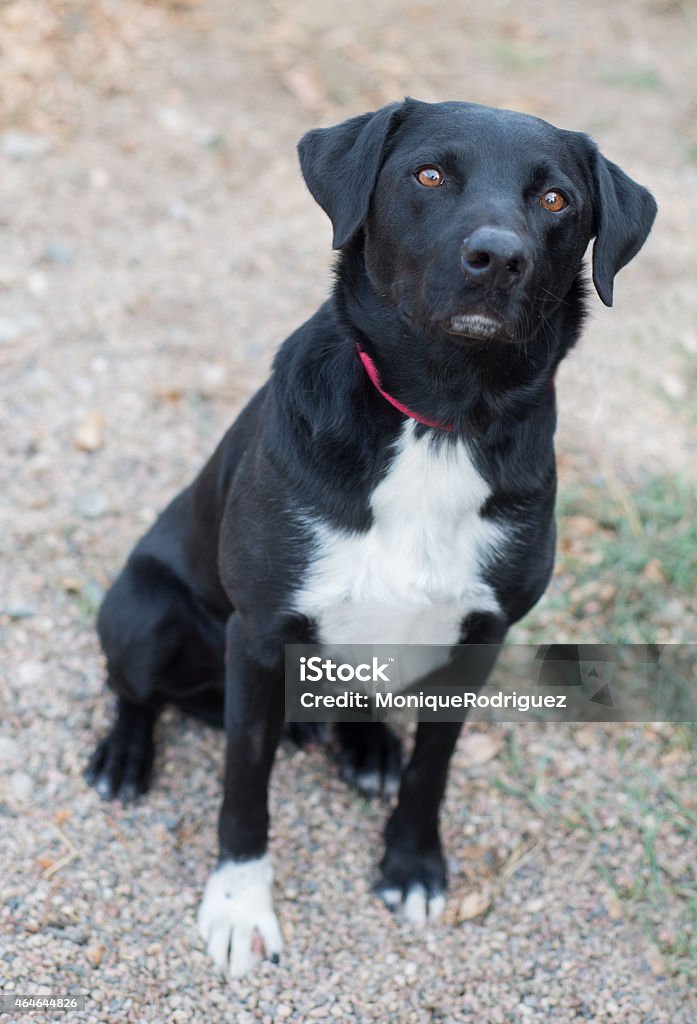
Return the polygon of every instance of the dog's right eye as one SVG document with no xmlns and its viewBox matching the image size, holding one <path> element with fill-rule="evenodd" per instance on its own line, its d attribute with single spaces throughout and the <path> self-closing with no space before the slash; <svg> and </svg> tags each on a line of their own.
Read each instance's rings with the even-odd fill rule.
<svg viewBox="0 0 697 1024">
<path fill-rule="evenodd" d="M 541 196 L 539 201 L 541 206 L 547 210 L 554 213 L 559 212 L 565 208 L 568 204 L 566 197 L 559 190 L 553 189 L 547 191 Z"/>
<path fill-rule="evenodd" d="M 443 182 L 444 176 L 440 170 L 434 167 L 426 166 L 417 171 L 415 176 L 418 182 L 424 187 L 431 188 L 440 186 Z"/>
</svg>

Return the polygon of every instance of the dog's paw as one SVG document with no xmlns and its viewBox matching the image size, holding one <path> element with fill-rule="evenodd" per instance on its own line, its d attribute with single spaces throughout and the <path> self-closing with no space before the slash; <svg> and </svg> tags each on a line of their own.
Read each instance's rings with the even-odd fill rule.
<svg viewBox="0 0 697 1024">
<path fill-rule="evenodd" d="M 438 920 L 445 907 L 446 874 L 445 861 L 439 848 L 420 853 L 408 852 L 394 847 L 388 849 L 381 865 L 380 878 L 376 886 L 376 892 L 390 910 L 394 912 L 404 921 L 418 927 L 423 927 Z"/>
<path fill-rule="evenodd" d="M 317 747 L 325 745 L 327 741 L 328 729 L 326 723 L 318 722 L 291 722 L 285 724 L 284 731 L 284 736 L 293 743 L 300 749 L 305 749 Z"/>
<path fill-rule="evenodd" d="M 244 862 L 226 861 L 211 874 L 206 885 L 198 914 L 199 931 L 216 966 L 225 974 L 236 979 L 249 972 L 265 956 L 277 963 L 283 947 L 283 940 L 272 902 L 272 887 L 273 873 L 268 855 L 261 858 Z"/>
<path fill-rule="evenodd" d="M 339 746 L 338 762 L 341 778 L 367 797 L 381 796 L 389 800 L 398 793 L 401 778 L 402 756 L 401 741 L 389 727 L 382 723 L 343 723 L 336 729 Z"/>
<path fill-rule="evenodd" d="M 139 728 L 127 723 L 117 721 L 113 728 L 98 744 L 88 763 L 84 773 L 86 781 L 95 788 L 103 799 L 118 799 L 124 803 L 132 801 L 149 789 L 151 780 L 154 757 L 154 746 L 151 722 L 143 723 L 143 727 Z"/>
</svg>

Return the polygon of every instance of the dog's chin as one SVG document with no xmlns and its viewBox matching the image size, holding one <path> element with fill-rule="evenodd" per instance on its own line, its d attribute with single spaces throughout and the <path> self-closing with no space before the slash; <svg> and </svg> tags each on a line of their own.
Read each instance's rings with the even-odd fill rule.
<svg viewBox="0 0 697 1024">
<path fill-rule="evenodd" d="M 440 322 L 440 327 L 447 333 L 465 341 L 481 342 L 486 341 L 511 341 L 511 333 L 499 317 L 490 314 L 476 313 L 454 315 Z"/>
</svg>

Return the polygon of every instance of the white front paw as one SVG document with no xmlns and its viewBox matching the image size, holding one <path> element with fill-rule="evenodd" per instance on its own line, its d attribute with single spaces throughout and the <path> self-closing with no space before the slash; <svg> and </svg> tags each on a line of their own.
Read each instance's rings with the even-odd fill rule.
<svg viewBox="0 0 697 1024">
<path fill-rule="evenodd" d="M 252 969 L 265 955 L 276 962 L 283 947 L 283 940 L 272 902 L 272 885 L 273 873 L 269 858 L 267 854 L 260 858 L 244 862 L 226 861 L 211 874 L 206 885 L 198 914 L 199 931 L 217 967 L 232 978 L 240 977 Z"/>
</svg>

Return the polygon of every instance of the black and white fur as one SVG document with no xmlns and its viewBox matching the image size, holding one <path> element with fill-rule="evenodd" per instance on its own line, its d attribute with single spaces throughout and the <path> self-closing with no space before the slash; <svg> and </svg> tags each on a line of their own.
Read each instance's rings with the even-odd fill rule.
<svg viewBox="0 0 697 1024">
<path fill-rule="evenodd" d="M 610 306 L 614 276 L 644 243 L 656 211 L 651 195 L 603 157 L 586 135 L 563 131 L 530 116 L 460 103 L 426 104 L 409 100 L 305 136 L 298 147 L 302 171 L 311 192 L 331 218 L 339 256 L 333 297 L 281 345 L 270 378 L 242 412 L 196 480 L 172 502 L 137 546 L 105 599 L 98 622 L 111 687 L 118 695 L 117 722 L 93 754 L 87 776 L 104 797 L 133 798 L 150 786 L 154 726 L 161 707 L 169 702 L 212 723 L 223 719 L 227 737 L 224 795 L 219 821 L 220 863 L 209 879 L 199 913 L 200 931 L 216 964 L 234 977 L 245 972 L 264 954 L 276 958 L 283 944 L 272 901 L 272 870 L 267 845 L 269 776 L 284 720 L 283 644 L 297 642 L 497 644 L 542 595 L 552 572 L 555 542 L 554 373 L 581 330 L 585 292 L 580 263 L 593 236 L 593 279 L 601 299 Z M 418 924 L 438 916 L 447 878 L 437 819 L 459 725 L 422 722 L 401 780 L 399 745 L 384 725 L 338 727 L 343 774 L 368 791 L 400 792 L 389 821 L 378 889 L 387 904 Z M 385 391 L 418 415 L 452 428 L 428 427 L 394 408 L 371 383 L 357 354 L 357 345 L 373 359 Z M 539 201 L 550 190 L 563 194 L 565 207 L 553 213 Z M 438 186 L 424 186 L 420 170 L 434 167 Z"/>
</svg>

